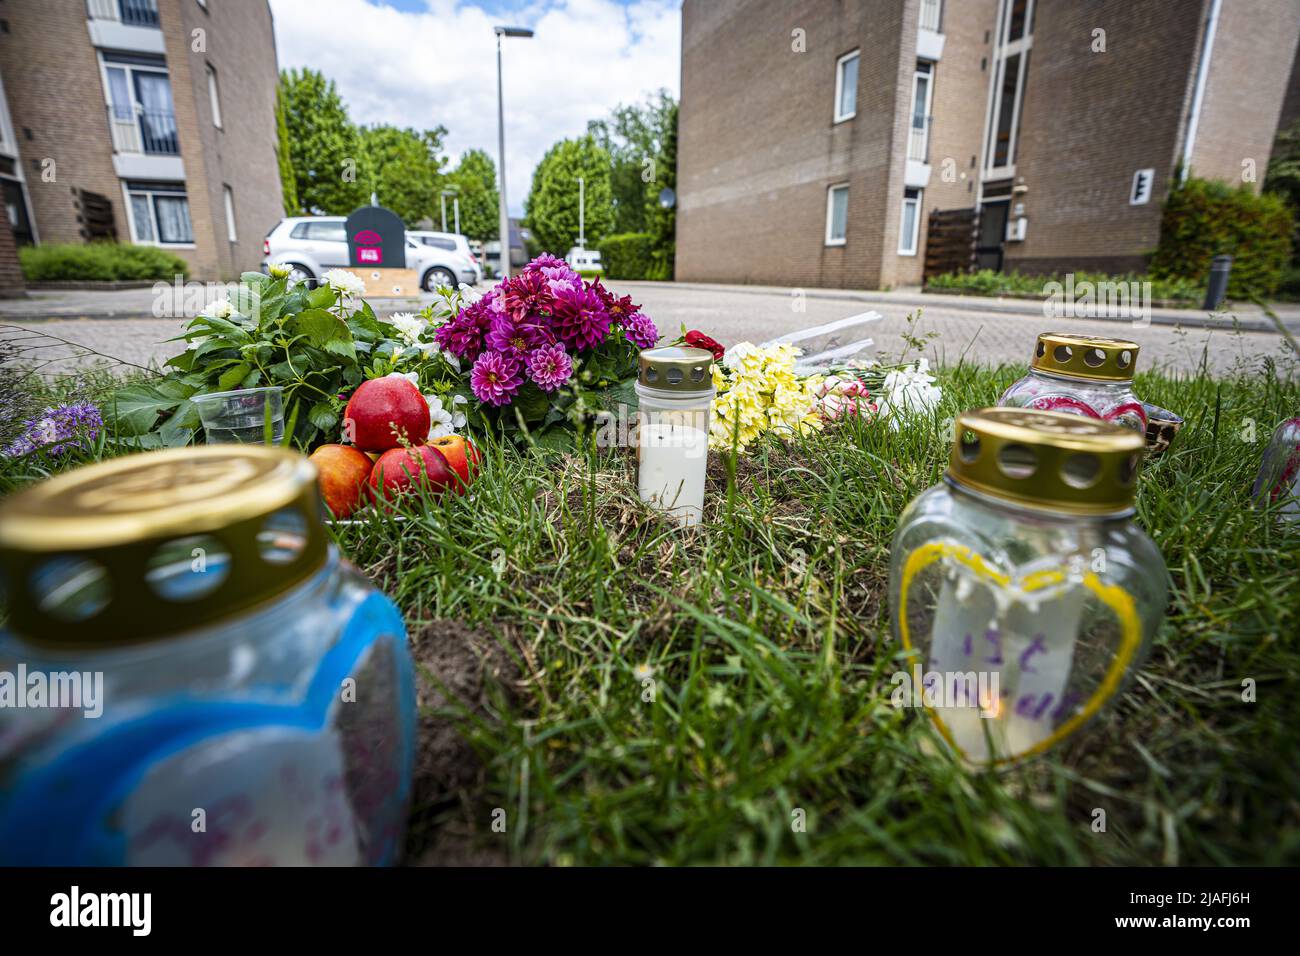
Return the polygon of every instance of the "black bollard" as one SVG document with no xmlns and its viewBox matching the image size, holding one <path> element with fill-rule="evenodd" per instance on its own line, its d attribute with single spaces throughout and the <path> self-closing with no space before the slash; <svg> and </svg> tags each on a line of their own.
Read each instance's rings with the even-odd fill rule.
<svg viewBox="0 0 1300 956">
<path fill-rule="evenodd" d="M 1202 308 L 1207 311 L 1214 311 L 1220 308 L 1225 300 L 1232 263 L 1232 255 L 1218 255 L 1213 258 L 1207 288 L 1207 292 Z"/>
</svg>

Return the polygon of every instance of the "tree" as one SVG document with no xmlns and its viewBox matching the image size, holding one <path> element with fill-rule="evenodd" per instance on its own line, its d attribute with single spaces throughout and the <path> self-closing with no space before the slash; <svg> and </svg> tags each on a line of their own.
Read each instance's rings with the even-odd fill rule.
<svg viewBox="0 0 1300 956">
<path fill-rule="evenodd" d="M 282 201 L 285 214 L 291 216 L 300 214 L 301 209 L 299 203 L 296 180 L 292 163 L 290 141 L 286 120 L 285 99 L 282 85 L 277 90 L 276 114 L 277 126 L 277 159 L 282 188 Z"/>
<path fill-rule="evenodd" d="M 448 186 L 458 190 L 461 232 L 470 238 L 485 242 L 499 237 L 499 196 L 496 179 L 495 163 L 485 151 L 480 149 L 470 149 L 463 154 L 456 168 L 448 177 Z"/>
<path fill-rule="evenodd" d="M 674 279 L 675 260 L 676 191 L 677 187 L 676 167 L 677 163 L 677 124 L 678 106 L 674 103 L 671 108 L 668 128 L 664 135 L 660 156 L 657 162 L 658 182 L 652 184 L 651 196 L 647 197 L 646 219 L 652 245 L 651 261 L 648 278 L 667 281 Z M 660 203 L 659 194 L 665 189 L 671 189 L 673 193 L 672 203 L 666 207 Z"/>
<path fill-rule="evenodd" d="M 369 191 L 359 135 L 333 83 L 317 71 L 291 69 L 281 73 L 281 91 L 288 137 L 288 150 L 299 208 L 306 213 L 344 215 L 368 201 Z"/>
<path fill-rule="evenodd" d="M 422 131 L 385 125 L 378 125 L 360 129 L 360 139 L 365 158 L 364 168 L 368 176 L 367 191 L 374 194 L 380 204 L 392 210 L 410 227 L 424 217 L 437 219 L 440 193 L 445 181 L 443 169 L 446 159 L 442 155 L 442 138 L 447 132 L 444 127 Z"/>
<path fill-rule="evenodd" d="M 588 131 L 611 158 L 611 188 L 615 219 L 613 232 L 621 234 L 650 231 L 648 212 L 653 208 L 661 188 L 664 145 L 670 134 L 675 135 L 677 103 L 667 90 L 662 89 L 640 105 L 618 105 L 608 118 L 588 122 Z"/>
<path fill-rule="evenodd" d="M 525 204 L 526 224 L 542 248 L 554 255 L 563 256 L 579 238 L 579 176 L 585 181 L 585 229 L 588 245 L 593 246 L 613 228 L 614 218 L 611 191 L 609 155 L 589 133 L 581 138 L 557 141 L 544 156 L 534 172 L 529 195 Z"/>
<path fill-rule="evenodd" d="M 1300 120 L 1278 133 L 1267 170 L 1263 191 L 1283 197 L 1291 209 L 1295 220 L 1292 251 L 1292 264 L 1300 264 Z"/>
</svg>

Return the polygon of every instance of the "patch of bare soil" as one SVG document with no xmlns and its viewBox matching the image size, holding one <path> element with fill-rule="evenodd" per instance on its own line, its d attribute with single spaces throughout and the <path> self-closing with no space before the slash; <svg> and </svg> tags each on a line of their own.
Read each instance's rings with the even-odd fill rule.
<svg viewBox="0 0 1300 956">
<path fill-rule="evenodd" d="M 488 687 L 501 687 L 512 700 L 519 669 L 504 648 L 490 635 L 456 621 L 438 620 L 425 625 L 412 639 L 411 650 L 415 666 L 418 718 L 411 811 L 403 860 L 409 865 L 478 866 L 506 865 L 505 847 L 495 848 L 490 827 L 490 814 L 481 795 L 484 788 L 485 767 L 472 746 L 458 730 L 456 719 L 436 712 L 449 706 L 467 708 L 473 715 L 492 721 Z"/>
</svg>

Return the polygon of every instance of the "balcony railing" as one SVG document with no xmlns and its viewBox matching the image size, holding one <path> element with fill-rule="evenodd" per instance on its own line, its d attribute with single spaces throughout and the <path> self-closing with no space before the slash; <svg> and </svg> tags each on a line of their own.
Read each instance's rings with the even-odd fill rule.
<svg viewBox="0 0 1300 956">
<path fill-rule="evenodd" d="M 128 111 L 108 106 L 108 118 L 114 151 L 120 153 L 159 155 L 180 155 L 175 115 L 168 111 L 133 109 Z"/>
<path fill-rule="evenodd" d="M 93 19 L 119 21 L 124 24 L 132 26 L 155 27 L 159 25 L 156 0 L 87 0 L 88 16 Z"/>
<path fill-rule="evenodd" d="M 921 0 L 920 9 L 920 28 L 942 33 L 942 0 Z"/>
<path fill-rule="evenodd" d="M 929 137 L 932 120 L 931 116 L 919 117 L 913 116 L 911 124 L 907 155 L 907 159 L 922 162 L 928 162 L 928 155 Z"/>
</svg>

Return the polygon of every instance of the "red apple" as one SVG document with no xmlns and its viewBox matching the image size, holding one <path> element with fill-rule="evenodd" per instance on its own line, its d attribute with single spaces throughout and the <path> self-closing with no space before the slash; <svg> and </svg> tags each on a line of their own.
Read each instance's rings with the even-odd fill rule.
<svg viewBox="0 0 1300 956">
<path fill-rule="evenodd" d="M 418 492 L 422 487 L 439 496 L 448 488 L 454 489 L 460 479 L 439 451 L 429 445 L 406 448 L 397 448 L 387 451 L 375 462 L 368 479 L 371 498 L 378 506 L 404 495 Z"/>
<path fill-rule="evenodd" d="M 309 458 L 317 467 L 319 488 L 325 503 L 336 519 L 348 518 L 362 504 L 362 497 L 373 463 L 367 455 L 353 447 L 337 444 L 327 444 L 316 449 Z"/>
<path fill-rule="evenodd" d="M 428 444 L 439 451 L 459 477 L 461 483 L 458 490 L 462 490 L 472 482 L 481 466 L 482 457 L 479 451 L 468 438 L 458 435 L 448 435 L 432 440 Z"/>
<path fill-rule="evenodd" d="M 421 445 L 426 441 L 430 428 L 430 417 L 427 403 L 415 385 L 402 377 L 383 377 L 363 382 L 352 395 L 346 407 L 344 419 L 346 435 L 350 427 L 352 445 L 363 451 L 384 451 L 398 447 L 404 440 L 412 445 Z"/>
</svg>

